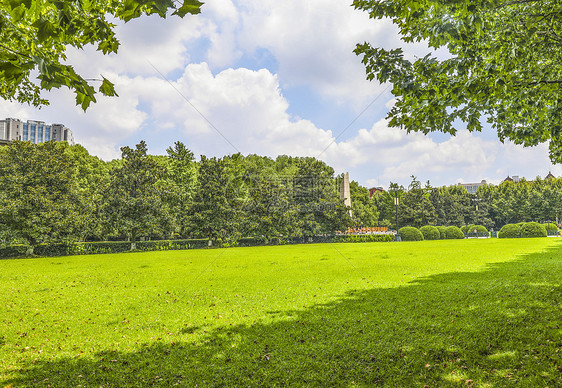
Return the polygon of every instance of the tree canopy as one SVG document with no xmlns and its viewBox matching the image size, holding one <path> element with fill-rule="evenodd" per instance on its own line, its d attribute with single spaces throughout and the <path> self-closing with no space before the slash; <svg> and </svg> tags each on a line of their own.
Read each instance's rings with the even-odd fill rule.
<svg viewBox="0 0 562 388">
<path fill-rule="evenodd" d="M 116 53 L 120 44 L 114 32 L 115 25 L 110 20 L 117 19 L 127 22 L 143 15 L 156 14 L 164 18 L 170 13 L 179 17 L 199 13 L 202 3 L 196 0 L 184 0 L 180 1 L 168 0 L 0 0 L 0 98 L 39 106 L 48 104 L 47 100 L 41 97 L 41 90 L 49 90 L 65 86 L 75 92 L 77 104 L 85 110 L 91 103 L 96 101 L 93 81 L 101 81 L 97 91 L 108 96 L 116 95 L 113 84 L 103 76 L 98 80 L 87 79 L 77 73 L 70 64 L 65 63 L 67 47 L 81 48 L 89 44 L 95 45 L 103 54 Z M 39 83 L 34 79 L 36 72 Z"/>
<path fill-rule="evenodd" d="M 426 133 L 437 131 L 453 134 L 462 126 L 471 131 L 481 131 L 484 119 L 496 130 L 501 141 L 508 139 L 526 147 L 549 141 L 551 161 L 562 162 L 562 106 L 560 96 L 562 80 L 562 3 L 554 0 L 467 0 L 461 1 L 415 0 L 355 0 L 354 7 L 369 12 L 371 18 L 377 19 L 388 18 L 399 27 L 403 42 L 426 42 L 431 49 L 447 48 L 449 55 L 444 60 L 431 53 L 422 58 L 408 59 L 401 48 L 391 49 L 376 48 L 367 43 L 359 44 L 354 52 L 363 57 L 368 79 L 393 83 L 392 93 L 397 97 L 396 103 L 389 113 L 390 126 Z"/>
</svg>

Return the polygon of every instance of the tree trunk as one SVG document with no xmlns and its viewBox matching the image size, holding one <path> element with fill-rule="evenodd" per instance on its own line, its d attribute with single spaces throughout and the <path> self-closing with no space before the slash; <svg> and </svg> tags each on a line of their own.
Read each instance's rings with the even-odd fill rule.
<svg viewBox="0 0 562 388">
<path fill-rule="evenodd" d="M 131 251 L 137 250 L 136 249 L 136 238 L 137 232 L 136 228 L 133 228 L 131 235 Z"/>
</svg>

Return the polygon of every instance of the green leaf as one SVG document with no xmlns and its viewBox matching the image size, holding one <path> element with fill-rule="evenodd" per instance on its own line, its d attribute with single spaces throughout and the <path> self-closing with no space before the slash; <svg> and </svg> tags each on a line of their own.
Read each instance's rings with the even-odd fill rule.
<svg viewBox="0 0 562 388">
<path fill-rule="evenodd" d="M 201 11 L 201 7 L 204 3 L 201 2 L 197 0 L 184 0 L 183 5 L 173 13 L 173 15 L 177 15 L 183 18 L 186 14 L 199 14 Z"/>
<path fill-rule="evenodd" d="M 104 77 L 102 77 L 103 79 L 102 85 L 100 86 L 99 90 L 103 95 L 108 96 L 118 96 L 114 88 L 114 84 L 112 83 Z"/>
</svg>

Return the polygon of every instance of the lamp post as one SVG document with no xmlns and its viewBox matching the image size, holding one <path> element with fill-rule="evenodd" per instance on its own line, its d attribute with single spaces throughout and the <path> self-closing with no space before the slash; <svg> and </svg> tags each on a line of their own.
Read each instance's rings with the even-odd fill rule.
<svg viewBox="0 0 562 388">
<path fill-rule="evenodd" d="M 476 225 L 478 225 L 478 212 L 479 208 L 478 207 L 478 203 L 476 203 Z"/>
<path fill-rule="evenodd" d="M 401 241 L 401 239 L 398 230 L 399 232 L 398 219 L 398 211 L 399 201 L 398 194 L 398 190 L 395 190 L 394 193 L 395 194 L 394 201 L 395 206 L 396 226 L 396 234 L 395 241 Z"/>
<path fill-rule="evenodd" d="M 475 203 L 476 219 L 476 223 L 474 224 L 478 225 L 479 208 L 478 203 L 482 199 L 475 197 L 471 199 Z M 479 237 L 478 236 L 477 232 L 475 237 Z"/>
</svg>

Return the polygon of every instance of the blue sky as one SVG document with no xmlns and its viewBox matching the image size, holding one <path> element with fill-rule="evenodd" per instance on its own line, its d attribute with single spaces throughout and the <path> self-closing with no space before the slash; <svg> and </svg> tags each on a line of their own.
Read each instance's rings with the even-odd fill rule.
<svg viewBox="0 0 562 388">
<path fill-rule="evenodd" d="M 104 56 L 91 47 L 80 50 L 69 50 L 69 60 L 85 78 L 104 76 L 116 84 L 120 98 L 99 98 L 99 102 L 85 113 L 75 106 L 72 94 L 64 89 L 45 94 L 52 104 L 41 109 L 0 101 L 0 116 L 64 123 L 73 130 L 75 139 L 92 153 L 108 160 L 120 156 L 119 147 L 146 140 L 151 153 L 162 154 L 175 140 L 181 140 L 198 155 L 221 156 L 239 151 L 275 157 L 280 154 L 318 157 L 334 167 L 337 173 L 349 171 L 351 178 L 368 187 L 378 185 L 387 187 L 390 181 L 407 185 L 411 175 L 437 186 L 483 180 L 498 183 L 509 174 L 533 178 L 546 175 L 550 169 L 557 176 L 562 175 L 562 168 L 550 165 L 546 144 L 527 150 L 510 143 L 502 144 L 490 128 L 479 134 L 471 134 L 461 129 L 457 136 L 409 134 L 386 125 L 385 117 L 393 101 L 387 85 L 366 81 L 363 65 L 353 51 L 355 44 L 365 41 L 388 48 L 402 46 L 411 58 L 425 55 L 429 50 L 422 44 L 404 45 L 390 22 L 369 20 L 367 14 L 354 10 L 348 3 L 336 0 L 235 0 L 208 0 L 201 14 L 183 19 L 148 17 L 117 25 L 117 35 L 121 42 L 119 54 Z M 233 147 L 218 134 L 217 129 L 229 140 Z"/>
</svg>

